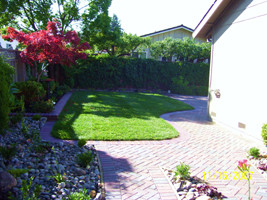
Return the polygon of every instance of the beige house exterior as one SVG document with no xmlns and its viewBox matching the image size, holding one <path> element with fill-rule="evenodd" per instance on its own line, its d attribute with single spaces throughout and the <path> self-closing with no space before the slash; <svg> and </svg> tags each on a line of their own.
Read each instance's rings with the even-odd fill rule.
<svg viewBox="0 0 267 200">
<path fill-rule="evenodd" d="M 190 28 L 183 25 L 180 25 L 178 26 L 166 29 L 152 33 L 146 34 L 139 37 L 150 37 L 153 43 L 154 42 L 163 40 L 168 37 L 171 37 L 175 39 L 180 39 L 182 40 L 187 37 L 188 38 L 192 38 L 193 29 Z M 144 58 L 151 58 L 151 57 L 149 49 L 146 49 L 145 53 Z M 202 38 L 196 38 L 196 41 L 201 42 L 206 42 L 206 40 Z M 162 60 L 162 58 L 159 59 Z"/>
<path fill-rule="evenodd" d="M 213 121 L 223 124 L 242 133 L 243 135 L 248 136 L 261 140 L 261 129 L 264 123 L 267 123 L 267 1 L 263 0 L 216 0 L 194 31 L 193 37 L 200 37 L 212 41 L 209 94 L 209 114 Z"/>
</svg>

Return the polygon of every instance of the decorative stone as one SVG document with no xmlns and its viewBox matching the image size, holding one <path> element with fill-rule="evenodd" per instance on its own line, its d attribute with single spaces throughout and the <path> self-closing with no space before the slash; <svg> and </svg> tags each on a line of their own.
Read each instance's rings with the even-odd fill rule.
<svg viewBox="0 0 267 200">
<path fill-rule="evenodd" d="M 90 197 L 93 198 L 97 197 L 96 196 L 96 192 L 97 191 L 93 190 L 90 192 Z"/>
<path fill-rule="evenodd" d="M 194 198 L 194 193 L 192 192 L 188 192 L 186 196 L 186 199 L 189 200 L 193 200 Z"/>
<path fill-rule="evenodd" d="M 87 174 L 86 173 L 86 171 L 80 168 L 75 168 L 75 169 L 74 173 L 79 176 Z"/>
<path fill-rule="evenodd" d="M 17 185 L 17 182 L 15 178 L 9 173 L 5 171 L 1 171 L 0 174 L 0 194 L 3 193 L 5 193 L 10 190 L 15 186 Z"/>
<path fill-rule="evenodd" d="M 196 200 L 212 200 L 212 198 L 208 196 L 204 195 L 206 196 L 201 196 L 196 198 Z"/>
</svg>

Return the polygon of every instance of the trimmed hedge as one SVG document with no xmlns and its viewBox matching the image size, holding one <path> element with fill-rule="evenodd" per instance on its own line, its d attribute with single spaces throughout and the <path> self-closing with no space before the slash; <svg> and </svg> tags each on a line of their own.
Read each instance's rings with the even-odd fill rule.
<svg viewBox="0 0 267 200">
<path fill-rule="evenodd" d="M 173 92 L 194 95 L 207 95 L 207 89 L 209 77 L 209 64 L 203 63 L 192 63 L 180 62 L 174 63 L 162 62 L 151 59 L 124 58 L 110 57 L 89 57 L 88 59 L 79 61 L 78 65 L 66 70 L 66 74 L 72 74 L 74 79 L 74 87 L 88 89 L 88 88 L 103 89 L 133 88 L 136 89 L 161 90 L 172 90 Z M 187 84 L 184 90 L 176 90 L 181 86 L 179 81 L 177 81 L 181 76 Z"/>
<path fill-rule="evenodd" d="M 8 115 L 10 111 L 9 102 L 10 104 L 10 84 L 12 83 L 13 79 L 14 70 L 13 67 L 6 63 L 0 55 L 0 57 L 0 101 L 0 134 L 2 134 L 4 130 L 4 129 L 8 127 L 8 123 L 9 119 Z"/>
</svg>

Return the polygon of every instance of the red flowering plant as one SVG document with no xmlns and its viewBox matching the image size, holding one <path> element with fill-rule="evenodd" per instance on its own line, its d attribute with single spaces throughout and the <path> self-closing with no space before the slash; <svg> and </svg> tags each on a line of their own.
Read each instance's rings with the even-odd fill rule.
<svg viewBox="0 0 267 200">
<path fill-rule="evenodd" d="M 34 67 L 36 72 L 37 82 L 39 82 L 41 75 L 45 72 L 46 68 L 49 64 L 59 64 L 69 66 L 72 64 L 76 64 L 76 59 L 86 59 L 87 55 L 83 51 L 91 48 L 87 42 L 81 43 L 80 39 L 75 31 L 69 31 L 64 34 L 60 29 L 61 23 L 54 21 L 52 21 L 47 23 L 47 30 L 41 30 L 36 32 L 30 33 L 25 33 L 21 31 L 18 31 L 11 27 L 8 27 L 7 31 L 7 35 L 2 35 L 3 39 L 11 41 L 16 40 L 25 47 L 20 55 L 23 61 L 29 64 Z M 38 72 L 38 64 L 42 64 L 39 70 Z"/>
<path fill-rule="evenodd" d="M 246 159 L 245 159 L 241 161 L 238 161 L 238 166 L 237 166 L 239 170 L 240 170 L 243 175 L 243 177 L 247 180 L 248 180 L 249 191 L 249 195 L 248 200 L 252 200 L 254 199 L 249 196 L 251 196 L 250 185 L 250 181 L 252 174 L 250 170 L 249 172 L 250 168 L 250 164 L 248 164 Z"/>
</svg>

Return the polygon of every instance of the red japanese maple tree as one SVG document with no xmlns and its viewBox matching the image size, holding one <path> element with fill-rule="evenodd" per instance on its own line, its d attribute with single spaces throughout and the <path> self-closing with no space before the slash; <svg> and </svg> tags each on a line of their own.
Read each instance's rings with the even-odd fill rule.
<svg viewBox="0 0 267 200">
<path fill-rule="evenodd" d="M 40 77 L 50 63 L 63 65 L 68 66 L 72 64 L 76 64 L 76 59 L 86 59 L 87 55 L 83 51 L 91 48 L 87 42 L 81 43 L 77 33 L 74 31 L 69 31 L 64 34 L 60 29 L 60 23 L 54 21 L 49 23 L 48 21 L 47 30 L 41 30 L 36 32 L 30 33 L 25 33 L 21 31 L 18 31 L 11 27 L 8 27 L 7 31 L 7 35 L 2 35 L 2 38 L 9 41 L 16 40 L 24 46 L 25 48 L 20 55 L 23 61 L 29 64 L 34 67 L 37 73 L 37 81 L 39 82 Z M 37 71 L 37 67 L 40 62 L 42 64 L 41 69 L 38 73 Z"/>
</svg>

